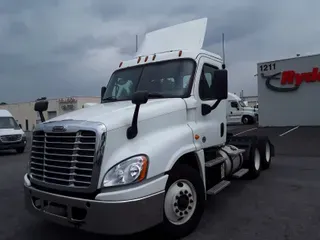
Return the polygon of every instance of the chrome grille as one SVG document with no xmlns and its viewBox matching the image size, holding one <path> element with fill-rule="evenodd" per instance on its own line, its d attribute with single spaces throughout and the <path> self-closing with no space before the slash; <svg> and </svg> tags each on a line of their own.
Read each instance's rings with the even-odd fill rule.
<svg viewBox="0 0 320 240">
<path fill-rule="evenodd" d="M 75 132 L 61 132 L 57 133 L 51 132 L 47 132 L 40 130 L 42 131 L 34 131 L 33 136 L 30 166 L 30 174 L 32 178 L 42 182 L 60 185 L 70 187 L 89 187 L 91 183 L 92 179 L 96 145 L 96 133 L 93 131 L 83 130 Z"/>
<path fill-rule="evenodd" d="M 14 142 L 21 141 L 22 139 L 22 135 L 20 134 L 16 134 L 12 135 L 5 135 L 0 137 L 0 140 L 3 142 Z"/>
</svg>

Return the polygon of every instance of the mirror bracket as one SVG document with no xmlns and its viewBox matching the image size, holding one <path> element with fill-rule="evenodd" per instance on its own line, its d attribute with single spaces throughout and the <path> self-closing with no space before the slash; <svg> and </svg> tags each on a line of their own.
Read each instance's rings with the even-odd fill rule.
<svg viewBox="0 0 320 240">
<path fill-rule="evenodd" d="M 132 103 L 136 105 L 133 116 L 131 125 L 127 130 L 127 139 L 132 139 L 136 137 L 138 133 L 138 125 L 137 127 L 138 121 L 138 117 L 141 103 L 142 104 L 143 104 L 147 103 L 149 94 L 147 91 L 141 91 L 139 92 L 135 92 L 133 95 L 132 99 Z"/>
<path fill-rule="evenodd" d="M 215 100 L 217 101 L 211 106 L 207 104 L 202 104 L 201 107 L 201 111 L 203 116 L 210 114 L 211 112 L 212 111 L 216 109 L 222 100 L 223 99 L 217 99 L 219 100 Z"/>
</svg>

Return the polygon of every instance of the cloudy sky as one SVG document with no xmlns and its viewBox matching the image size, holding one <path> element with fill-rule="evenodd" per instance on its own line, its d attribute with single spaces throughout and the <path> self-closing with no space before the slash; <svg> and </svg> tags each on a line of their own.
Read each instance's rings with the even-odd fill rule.
<svg viewBox="0 0 320 240">
<path fill-rule="evenodd" d="M 113 68 L 122 60 L 130 59 L 135 50 L 135 35 L 138 34 L 141 39 L 146 32 L 186 21 L 205 17 L 209 19 L 204 49 L 221 54 L 221 33 L 225 32 L 227 66 L 230 73 L 230 90 L 239 93 L 243 88 L 245 95 L 257 94 L 257 86 L 255 76 L 257 62 L 295 56 L 297 52 L 303 55 L 320 52 L 320 16 L 318 12 L 320 8 L 320 1 L 314 0 L 227 0 L 120 0 L 0 0 L 0 101 L 10 102 L 29 101 L 42 96 L 55 97 L 86 95 L 99 95 L 101 86 L 107 83 Z"/>
</svg>

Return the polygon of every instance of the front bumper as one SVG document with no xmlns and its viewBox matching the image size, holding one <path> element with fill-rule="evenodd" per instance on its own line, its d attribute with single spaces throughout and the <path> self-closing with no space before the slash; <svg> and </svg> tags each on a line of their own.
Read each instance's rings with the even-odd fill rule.
<svg viewBox="0 0 320 240">
<path fill-rule="evenodd" d="M 27 143 L 26 139 L 22 139 L 21 141 L 17 142 L 11 142 L 13 143 L 8 142 L 4 143 L 0 141 L 0 150 L 5 150 L 14 149 L 21 148 L 25 147 Z"/>
<path fill-rule="evenodd" d="M 74 227 L 87 231 L 96 233 L 112 235 L 126 235 L 145 230 L 154 226 L 162 222 L 163 216 L 163 211 L 164 191 L 142 198 L 125 201 L 105 201 L 88 199 L 84 199 L 65 196 L 42 191 L 35 188 L 28 184 L 27 176 L 25 176 L 25 184 L 24 188 L 25 196 L 25 205 L 29 212 L 42 217 L 48 220 L 65 226 Z"/>
</svg>

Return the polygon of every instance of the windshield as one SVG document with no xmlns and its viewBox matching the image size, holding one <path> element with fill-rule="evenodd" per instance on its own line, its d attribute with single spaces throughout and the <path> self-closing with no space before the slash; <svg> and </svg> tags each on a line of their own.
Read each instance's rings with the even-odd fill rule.
<svg viewBox="0 0 320 240">
<path fill-rule="evenodd" d="M 239 105 L 242 107 L 246 107 L 246 105 L 243 101 L 239 101 Z"/>
<path fill-rule="evenodd" d="M 111 77 L 104 95 L 102 102 L 124 100 L 131 100 L 133 93 L 137 91 L 148 91 L 151 97 L 164 97 L 168 98 L 173 97 L 184 97 L 188 95 L 190 90 L 189 86 L 193 83 L 191 78 L 195 69 L 195 62 L 190 59 L 180 59 L 182 60 L 177 60 L 148 64 L 116 71 Z"/>
<path fill-rule="evenodd" d="M 0 129 L 20 129 L 20 128 L 14 118 L 10 117 L 0 117 Z"/>
</svg>

